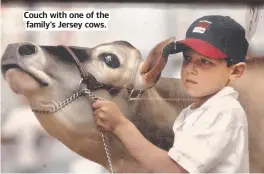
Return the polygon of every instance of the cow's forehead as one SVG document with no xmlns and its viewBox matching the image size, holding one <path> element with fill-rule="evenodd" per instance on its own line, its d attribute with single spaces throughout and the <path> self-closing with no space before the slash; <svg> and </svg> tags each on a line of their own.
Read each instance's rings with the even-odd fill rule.
<svg viewBox="0 0 264 174">
<path fill-rule="evenodd" d="M 108 45 L 114 45 L 118 47 L 122 46 L 120 47 L 126 47 L 132 49 L 136 49 L 132 44 L 127 41 L 121 40 L 117 40 L 115 41 L 101 44 L 95 47 L 98 47 Z"/>
<path fill-rule="evenodd" d="M 43 50 L 44 51 L 51 56 L 56 58 L 61 61 L 66 62 L 74 62 L 74 60 L 72 56 L 69 52 L 65 47 L 66 46 L 57 45 L 59 46 L 40 46 Z M 67 46 L 75 55 L 81 62 L 86 61 L 88 60 L 90 55 L 89 56 L 90 48 L 86 47 L 85 47 Z"/>
<path fill-rule="evenodd" d="M 77 57 L 81 62 L 87 61 L 92 55 L 93 50 L 98 50 L 98 47 L 101 53 L 105 52 L 109 52 L 109 49 L 118 50 L 119 48 L 123 49 L 126 48 L 132 50 L 137 50 L 133 45 L 126 41 L 120 40 L 111 42 L 107 43 L 104 43 L 91 48 L 92 47 L 73 46 L 74 45 L 68 46 L 67 46 Z M 74 62 L 74 59 L 63 45 L 58 45 L 54 46 L 50 45 L 40 45 L 40 48 L 44 49 L 44 50 L 52 56 L 59 58 L 60 61 L 67 62 Z M 104 48 L 105 49 L 100 49 L 100 48 Z"/>
</svg>

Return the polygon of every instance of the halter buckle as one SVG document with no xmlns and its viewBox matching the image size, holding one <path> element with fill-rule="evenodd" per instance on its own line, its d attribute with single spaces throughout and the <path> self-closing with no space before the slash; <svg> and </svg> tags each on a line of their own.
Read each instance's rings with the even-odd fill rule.
<svg viewBox="0 0 264 174">
<path fill-rule="evenodd" d="M 139 98 L 142 93 L 142 90 L 134 89 L 133 88 L 129 96 L 129 98 L 130 102 L 132 100 L 137 100 L 137 98 Z M 131 97 L 135 94 L 133 93 L 136 93 L 137 91 L 137 93 L 136 97 Z"/>
</svg>

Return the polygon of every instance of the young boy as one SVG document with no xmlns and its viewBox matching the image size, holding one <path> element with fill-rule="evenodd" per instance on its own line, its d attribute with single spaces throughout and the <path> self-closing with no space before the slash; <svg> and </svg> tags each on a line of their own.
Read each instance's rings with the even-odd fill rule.
<svg viewBox="0 0 264 174">
<path fill-rule="evenodd" d="M 173 128 L 175 134 L 173 147 L 167 152 L 155 146 L 145 139 L 131 122 L 127 119 L 123 115 L 115 104 L 111 101 L 99 100 L 94 104 L 96 122 L 100 130 L 109 131 L 116 135 L 135 159 L 147 169 L 153 172 L 176 172 L 203 173 L 249 173 L 248 140 L 248 128 L 246 115 L 242 107 L 238 101 L 238 93 L 229 85 L 243 74 L 246 65 L 244 61 L 247 53 L 248 43 L 245 37 L 245 31 L 243 27 L 235 21 L 229 17 L 223 16 L 215 16 L 211 15 L 200 18 L 193 22 L 187 31 L 185 39 L 175 43 L 175 48 L 172 53 L 183 52 L 184 59 L 182 64 L 181 77 L 186 92 L 197 101 L 182 111 L 175 121 Z"/>
</svg>

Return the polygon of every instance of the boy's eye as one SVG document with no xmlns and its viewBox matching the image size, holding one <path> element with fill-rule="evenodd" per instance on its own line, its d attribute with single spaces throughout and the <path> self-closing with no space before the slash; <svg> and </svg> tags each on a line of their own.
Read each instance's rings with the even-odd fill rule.
<svg viewBox="0 0 264 174">
<path fill-rule="evenodd" d="M 190 61 L 192 59 L 188 56 L 186 55 L 185 54 L 183 58 L 185 62 L 186 61 Z"/>
<path fill-rule="evenodd" d="M 205 59 L 201 59 L 201 63 L 204 64 L 211 64 L 213 63 Z"/>
</svg>

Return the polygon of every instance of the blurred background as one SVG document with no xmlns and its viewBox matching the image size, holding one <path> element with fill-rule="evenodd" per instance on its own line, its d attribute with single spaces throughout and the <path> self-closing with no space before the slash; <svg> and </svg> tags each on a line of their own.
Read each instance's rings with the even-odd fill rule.
<svg viewBox="0 0 264 174">
<path fill-rule="evenodd" d="M 89 47 L 93 47 L 100 44 L 117 40 L 126 40 L 141 51 L 142 56 L 145 57 L 153 46 L 159 42 L 169 37 L 174 36 L 178 39 L 183 39 L 188 26 L 197 18 L 209 14 L 218 14 L 231 16 L 245 27 L 248 28 L 249 20 L 255 17 L 253 23 L 252 29 L 248 36 L 250 39 L 250 46 L 255 54 L 264 54 L 264 9 L 262 5 L 255 9 L 258 13 L 253 14 L 248 5 L 244 4 L 212 4 L 190 3 L 186 4 L 138 3 L 85 3 L 81 2 L 63 3 L 57 3 L 34 3 L 30 4 L 16 3 L 2 3 L 1 8 L 1 57 L 5 50 L 6 46 L 11 43 L 30 41 L 40 45 L 56 45 L 60 44 Z M 27 105 L 26 101 L 22 96 L 17 96 L 9 89 L 7 84 L 1 75 L 1 171 L 13 173 L 15 172 L 24 173 L 32 172 L 37 173 L 102 173 L 107 172 L 103 167 L 79 156 L 71 151 L 58 141 L 48 135 L 42 128 Z M 87 11 L 93 9 L 110 11 L 110 19 L 108 23 L 108 31 L 26 31 L 23 21 L 23 11 L 32 10 L 79 11 L 77 10 Z M 181 55 L 171 55 L 162 76 L 178 78 L 181 64 Z"/>
</svg>

